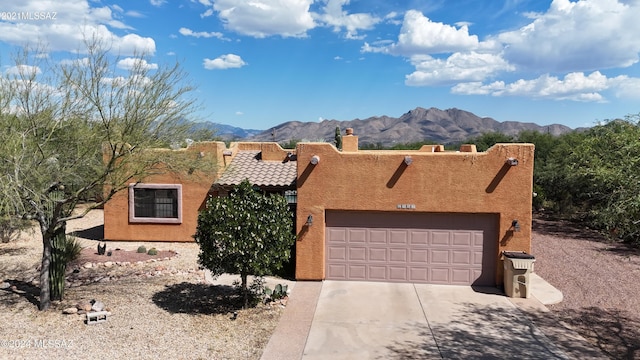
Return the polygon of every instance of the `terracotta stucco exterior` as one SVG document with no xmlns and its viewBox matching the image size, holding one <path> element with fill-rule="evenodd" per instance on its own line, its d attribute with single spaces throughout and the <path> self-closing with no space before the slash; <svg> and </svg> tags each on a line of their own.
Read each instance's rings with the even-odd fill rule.
<svg viewBox="0 0 640 360">
<path fill-rule="evenodd" d="M 212 185 L 240 151 L 257 150 L 261 151 L 261 161 L 285 162 L 290 160 L 293 153 L 297 158 L 297 207 L 296 278 L 300 280 L 322 280 L 326 278 L 325 265 L 325 216 L 327 211 L 355 211 L 436 214 L 489 214 L 496 219 L 495 232 L 499 234 L 483 241 L 495 241 L 495 254 L 489 254 L 495 262 L 496 284 L 501 284 L 503 275 L 500 254 L 503 250 L 531 252 L 531 229 L 534 144 L 497 144 L 485 152 L 477 152 L 474 145 L 462 145 L 459 152 L 445 151 L 442 145 L 428 145 L 417 151 L 402 150 L 392 151 L 358 151 L 358 136 L 344 136 L 342 152 L 329 143 L 299 143 L 294 151 L 282 149 L 278 144 L 250 142 L 232 143 L 227 149 L 222 142 L 198 143 L 183 151 L 196 151 L 214 155 L 218 171 L 191 177 L 169 173 L 150 177 L 141 182 L 156 184 L 182 184 L 182 224 L 135 223 L 130 221 L 128 191 L 124 190 L 115 195 L 105 206 L 105 240 L 158 241 L 192 241 L 196 230 L 198 213 L 211 193 Z M 519 220 L 519 231 L 514 231 L 512 220 Z M 305 224 L 309 215 L 313 216 L 313 223 L 310 227 Z M 509 160 L 517 160 L 517 165 Z"/>
<path fill-rule="evenodd" d="M 129 193 L 127 188 L 118 192 L 104 205 L 104 238 L 108 240 L 129 241 L 157 241 L 180 242 L 192 242 L 197 226 L 198 211 L 204 207 L 207 197 L 216 194 L 211 192 L 212 184 L 224 171 L 239 151 L 248 150 L 260 150 L 264 161 L 283 161 L 292 150 L 285 150 L 275 143 L 244 142 L 240 143 L 231 143 L 228 149 L 224 142 L 202 142 L 194 144 L 187 149 L 175 150 L 180 154 L 199 153 L 205 159 L 215 162 L 216 170 L 208 173 L 198 172 L 188 175 L 169 172 L 136 180 L 143 184 L 181 184 L 182 200 L 182 220 L 180 224 L 157 223 L 140 223 L 130 221 L 129 212 Z M 137 182 L 132 179 L 131 183 Z"/>
<path fill-rule="evenodd" d="M 523 251 L 530 252 L 534 148 L 534 144 L 497 144 L 485 152 L 475 152 L 475 146 L 463 146 L 460 152 L 444 152 L 442 146 L 425 146 L 419 151 L 357 151 L 357 136 L 345 136 L 342 153 L 328 143 L 301 143 L 297 145 L 298 187 L 296 262 L 296 278 L 300 280 L 325 280 L 325 212 L 329 210 L 355 210 L 359 211 L 486 214 L 494 214 L 499 220 L 497 227 L 498 238 L 484 240 L 497 242 L 496 267 L 496 284 L 502 284 L 502 268 L 499 254 L 504 250 Z M 516 233 L 512 226 L 512 220 L 518 220 L 521 228 Z M 311 227 L 305 224 L 309 215 L 314 218 Z M 517 165 L 508 164 L 509 158 L 517 160 Z M 409 204 L 409 208 L 402 208 L 402 204 Z"/>
</svg>

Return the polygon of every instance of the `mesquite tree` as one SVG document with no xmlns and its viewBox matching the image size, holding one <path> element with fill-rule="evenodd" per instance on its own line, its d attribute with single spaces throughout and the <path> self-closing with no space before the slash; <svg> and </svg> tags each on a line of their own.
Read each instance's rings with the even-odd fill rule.
<svg viewBox="0 0 640 360">
<path fill-rule="evenodd" d="M 199 166 L 176 161 L 171 151 L 152 151 L 148 150 L 174 142 L 185 130 L 184 121 L 193 110 L 194 100 L 187 97 L 193 89 L 185 81 L 187 76 L 178 65 L 151 67 L 143 54 L 134 56 L 129 63 L 134 65 L 125 70 L 117 68 L 118 58 L 114 58 L 100 40 L 87 40 L 75 59 L 55 62 L 39 55 L 43 52 L 24 50 L 15 56 L 13 65 L 0 76 L 0 159 L 0 215 L 27 218 L 37 221 L 42 235 L 43 249 L 40 277 L 40 310 L 48 309 L 52 300 L 62 299 L 63 289 L 54 288 L 52 293 L 51 269 L 62 269 L 58 264 L 60 257 L 55 256 L 58 242 L 64 236 L 66 221 L 84 216 L 92 209 L 102 205 L 131 182 L 139 181 L 155 173 Z M 88 195 L 103 192 L 97 202 L 80 212 L 74 212 L 77 203 Z M 61 271 L 52 271 L 58 278 Z M 60 283 L 64 286 L 64 272 Z"/>
<path fill-rule="evenodd" d="M 255 190 L 246 179 L 232 191 L 228 197 L 213 197 L 208 200 L 206 208 L 199 214 L 195 240 L 200 245 L 199 263 L 211 271 L 215 277 L 224 273 L 241 274 L 241 285 L 244 295 L 244 307 L 248 307 L 247 275 L 263 276 L 276 272 L 290 256 L 290 250 L 295 240 L 293 229 L 293 215 L 284 196 L 276 194 L 264 194 Z"/>
</svg>

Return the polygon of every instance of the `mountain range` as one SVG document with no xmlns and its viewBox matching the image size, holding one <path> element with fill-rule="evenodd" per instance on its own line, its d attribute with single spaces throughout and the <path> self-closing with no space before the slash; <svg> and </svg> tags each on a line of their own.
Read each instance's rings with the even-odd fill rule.
<svg viewBox="0 0 640 360">
<path fill-rule="evenodd" d="M 215 124 L 218 135 L 224 138 L 238 140 L 287 142 L 291 140 L 304 140 L 333 142 L 336 126 L 341 128 L 343 135 L 346 128 L 354 128 L 354 135 L 358 135 L 360 144 L 380 144 L 386 146 L 401 143 L 408 143 L 426 141 L 431 141 L 443 144 L 455 143 L 490 132 L 498 132 L 508 135 L 515 135 L 524 130 L 530 130 L 558 135 L 573 131 L 570 127 L 558 124 L 542 125 L 512 121 L 500 122 L 489 117 L 480 117 L 470 112 L 454 108 L 445 110 L 441 110 L 433 107 L 428 109 L 418 107 L 397 118 L 386 116 L 377 116 L 364 119 L 356 119 L 348 121 L 326 120 L 319 122 L 308 122 L 292 121 L 283 123 L 265 131 L 255 130 L 247 130 L 226 125 Z"/>
</svg>

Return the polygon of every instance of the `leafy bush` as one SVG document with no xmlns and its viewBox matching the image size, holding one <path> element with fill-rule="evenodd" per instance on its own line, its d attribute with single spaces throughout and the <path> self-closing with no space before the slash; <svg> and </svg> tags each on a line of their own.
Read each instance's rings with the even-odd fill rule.
<svg viewBox="0 0 640 360">
<path fill-rule="evenodd" d="M 144 246 L 139 246 L 137 250 L 137 253 L 146 253 L 147 251 L 146 247 Z"/>
<path fill-rule="evenodd" d="M 245 296 L 245 307 L 249 305 L 249 291 L 247 287 L 247 275 L 261 276 L 272 274 L 282 268 L 284 262 L 289 259 L 291 247 L 296 239 L 293 230 L 293 215 L 284 196 L 276 194 L 264 194 L 255 190 L 246 179 L 232 191 L 228 197 L 210 198 L 207 202 L 207 207 L 199 215 L 195 239 L 200 247 L 199 262 L 202 266 L 210 270 L 214 277 L 226 273 L 240 274 Z"/>
<path fill-rule="evenodd" d="M 157 249 L 156 248 L 152 248 L 148 250 L 147 254 L 150 255 L 157 255 L 158 253 Z"/>
<path fill-rule="evenodd" d="M 29 225 L 28 221 L 8 216 L 0 217 L 0 243 L 6 243 L 16 239 L 20 231 L 27 228 Z"/>
</svg>

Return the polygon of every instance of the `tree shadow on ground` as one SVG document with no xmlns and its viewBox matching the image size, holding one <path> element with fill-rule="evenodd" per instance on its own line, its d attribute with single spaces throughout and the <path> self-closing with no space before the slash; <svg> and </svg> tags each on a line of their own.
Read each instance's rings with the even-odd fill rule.
<svg viewBox="0 0 640 360">
<path fill-rule="evenodd" d="M 38 287 L 26 282 L 17 280 L 6 280 L 10 287 L 0 290 L 0 303 L 7 306 L 14 306 L 26 300 L 37 307 L 39 304 L 40 289 Z"/>
<path fill-rule="evenodd" d="M 545 235 L 565 237 L 573 239 L 594 241 L 599 242 L 610 243 L 612 242 L 596 230 L 586 228 L 584 224 L 562 219 L 556 219 L 548 216 L 536 215 L 532 220 L 532 230 L 540 234 Z"/>
<path fill-rule="evenodd" d="M 445 324 L 441 323 L 419 324 L 411 326 L 404 330 L 414 333 L 418 332 L 420 338 L 435 338 L 441 357 L 447 359 L 605 359 L 640 359 L 640 323 L 622 312 L 591 308 L 556 313 L 536 311 L 523 311 L 517 308 L 510 308 L 465 304 L 462 310 L 458 311 L 453 320 Z M 393 359 L 423 359 L 434 353 L 433 342 L 425 340 L 397 342 L 387 347 Z M 581 339 L 576 332 L 587 340 Z"/>
<path fill-rule="evenodd" d="M 18 248 L 0 248 L 0 256 L 7 256 L 22 255 L 27 253 L 29 248 L 25 247 L 20 247 Z"/>
<path fill-rule="evenodd" d="M 196 314 L 210 315 L 215 314 L 224 314 L 242 309 L 244 302 L 243 297 L 237 289 L 231 286 L 224 285 L 195 284 L 186 282 L 176 284 L 166 285 L 165 289 L 155 293 L 152 297 L 153 302 L 159 307 L 171 313 Z"/>
<path fill-rule="evenodd" d="M 72 232 L 71 235 L 86 239 L 95 240 L 103 240 L 104 238 L 104 225 L 99 225 L 90 228 L 76 231 Z"/>
<path fill-rule="evenodd" d="M 589 307 L 580 309 L 565 309 L 554 313 L 558 320 L 574 328 L 577 332 L 591 343 L 594 344 L 606 354 L 612 358 L 617 359 L 640 359 L 640 318 L 625 311 L 614 309 L 603 309 L 595 307 Z"/>
<path fill-rule="evenodd" d="M 609 245 L 606 249 L 599 250 L 617 254 L 623 257 L 640 256 L 640 249 L 625 243 L 609 239 L 601 233 L 595 230 L 587 228 L 581 223 L 567 220 L 557 219 L 547 216 L 536 215 L 532 220 L 532 230 L 538 234 L 552 236 L 568 238 L 579 240 L 584 240 L 597 242 Z"/>
</svg>

